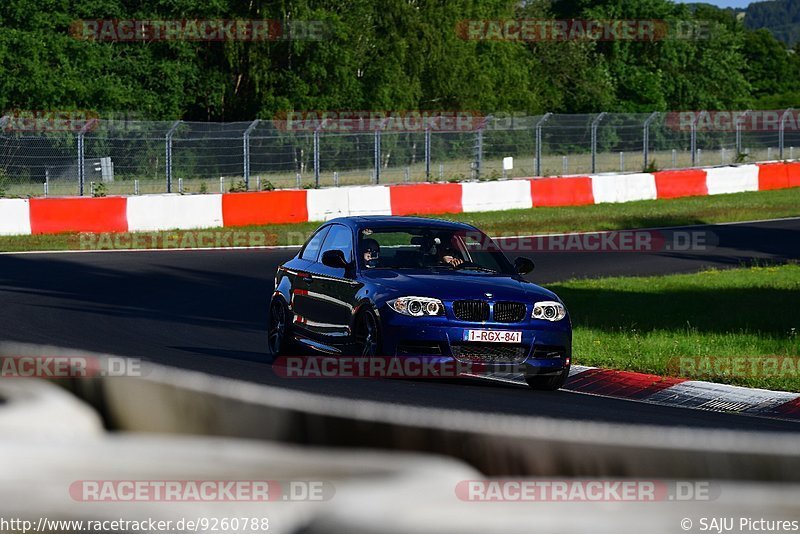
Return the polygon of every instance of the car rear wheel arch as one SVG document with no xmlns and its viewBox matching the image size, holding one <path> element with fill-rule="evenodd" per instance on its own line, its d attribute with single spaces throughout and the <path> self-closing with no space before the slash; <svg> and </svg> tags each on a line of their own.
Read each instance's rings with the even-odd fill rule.
<svg viewBox="0 0 800 534">
<path fill-rule="evenodd" d="M 276 292 L 271 298 L 269 308 L 268 333 L 268 348 L 270 360 L 281 355 L 290 354 L 293 347 L 292 340 L 292 330 L 293 314 L 290 309 L 286 300 L 280 292 Z M 274 337 L 277 333 L 273 330 L 278 326 L 275 322 L 276 316 L 276 312 L 282 312 L 283 316 L 283 328 L 279 340 L 277 353 L 274 349 Z"/>
</svg>

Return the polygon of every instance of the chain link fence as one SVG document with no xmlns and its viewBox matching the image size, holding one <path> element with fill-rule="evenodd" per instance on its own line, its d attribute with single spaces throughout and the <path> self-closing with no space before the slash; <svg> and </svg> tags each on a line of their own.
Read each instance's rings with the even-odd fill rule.
<svg viewBox="0 0 800 534">
<path fill-rule="evenodd" d="M 75 128 L 19 128 L 13 116 L 0 117 L 0 193 L 5 197 L 218 192 L 433 181 L 492 180 L 517 177 L 554 176 L 611 172 L 638 172 L 800 157 L 800 113 L 793 110 L 776 111 L 649 113 L 546 114 L 535 116 L 487 116 L 471 122 L 468 128 L 441 129 L 432 127 L 404 129 L 378 127 L 370 131 L 326 129 L 324 123 L 315 128 L 291 129 L 282 121 L 261 121 L 225 123 L 122 121 L 91 120 Z"/>
</svg>

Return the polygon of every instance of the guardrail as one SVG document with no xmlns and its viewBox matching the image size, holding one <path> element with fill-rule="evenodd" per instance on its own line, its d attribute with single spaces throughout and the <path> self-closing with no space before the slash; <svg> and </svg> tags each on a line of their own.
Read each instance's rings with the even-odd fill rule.
<svg viewBox="0 0 800 534">
<path fill-rule="evenodd" d="M 716 518 L 795 520 L 800 456 L 796 435 L 769 434 L 592 423 L 429 409 L 328 397 L 233 380 L 146 363 L 137 376 L 78 378 L 58 381 L 99 408 L 116 433 L 109 435 L 98 433 L 94 414 L 55 386 L 38 380 L 11 379 L 0 382 L 0 426 L 0 456 L 6 460 L 0 475 L 0 517 L 31 521 L 71 519 L 175 521 L 200 518 L 269 517 L 270 532 L 315 533 L 364 533 L 529 532 L 533 524 L 541 532 L 581 531 L 674 533 Z M 85 501 L 73 489 L 83 481 L 127 481 L 239 480 L 321 481 L 328 485 L 327 499 L 298 502 L 231 502 Z M 621 477 L 662 487 L 705 487 L 708 496 L 663 494 L 655 502 L 566 499 L 562 502 L 517 502 L 500 494 L 494 502 L 469 501 L 459 489 L 468 481 L 505 484 L 499 477 L 549 477 L 542 481 L 584 484 L 587 478 Z M 0 356 L 64 355 L 73 358 L 102 359 L 106 356 L 65 349 L 6 344 L 0 346 Z M 22 412 L 52 428 L 45 432 L 17 432 L 11 423 Z M 76 421 L 92 421 L 82 433 L 68 431 Z M 480 469 L 481 473 L 455 460 L 460 457 Z M 408 454 L 397 451 L 420 451 L 439 455 Z M 265 532 L 260 529 L 240 529 L 236 532 Z"/>
<path fill-rule="evenodd" d="M 753 433 L 724 430 L 704 430 L 561 420 L 416 407 L 324 396 L 251 383 L 143 362 L 141 376 L 81 378 L 73 381 L 70 388 L 99 409 L 114 428 L 128 431 L 167 432 L 261 439 L 322 446 L 359 446 L 440 454 L 464 460 L 487 475 L 636 477 L 650 476 L 789 481 L 800 481 L 800 446 L 795 435 Z M 76 354 L 67 350 L 0 345 L 0 355 Z"/>
</svg>

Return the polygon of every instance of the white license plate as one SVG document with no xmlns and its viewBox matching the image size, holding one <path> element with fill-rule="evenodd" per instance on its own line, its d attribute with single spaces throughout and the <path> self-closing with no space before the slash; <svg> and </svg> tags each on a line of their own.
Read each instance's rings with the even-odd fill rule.
<svg viewBox="0 0 800 534">
<path fill-rule="evenodd" d="M 486 330 L 466 330 L 464 333 L 464 341 L 477 342 L 506 343 L 521 343 L 522 339 L 522 332 L 516 331 Z"/>
</svg>

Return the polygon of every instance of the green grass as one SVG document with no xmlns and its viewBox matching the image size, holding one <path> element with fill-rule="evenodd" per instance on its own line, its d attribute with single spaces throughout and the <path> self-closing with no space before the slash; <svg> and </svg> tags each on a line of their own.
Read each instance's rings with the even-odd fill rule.
<svg viewBox="0 0 800 534">
<path fill-rule="evenodd" d="M 800 392 L 800 370 L 794 365 L 787 367 L 784 376 L 765 376 L 772 373 L 733 372 L 719 374 L 705 365 L 711 360 L 689 360 L 697 363 L 695 373 L 686 363 L 681 370 L 680 358 L 717 357 L 751 357 L 762 363 L 765 356 L 792 357 L 795 361 L 778 363 L 779 368 L 787 363 L 797 363 L 800 359 L 800 264 L 704 271 L 694 274 L 647 277 L 629 277 L 577 280 L 547 286 L 562 298 L 570 311 L 574 328 L 574 362 L 578 364 L 714 381 L 754 387 Z"/>
<path fill-rule="evenodd" d="M 800 188 L 757 192 L 749 192 L 699 197 L 690 197 L 667 200 L 654 200 L 570 207 L 542 208 L 448 215 L 447 218 L 473 224 L 492 236 L 558 232 L 633 229 L 753 220 L 796 216 L 800 215 Z"/>
<path fill-rule="evenodd" d="M 664 200 L 643 201 L 615 204 L 605 204 L 574 207 L 540 208 L 491 212 L 443 215 L 444 218 L 471 223 L 493 236 L 525 235 L 561 232 L 626 229 L 740 221 L 760 219 L 800 216 L 800 188 Z M 29 236 L 0 236 L 0 251 L 59 250 L 81 249 L 81 237 L 77 234 L 58 234 Z M 256 232 L 265 236 L 257 242 L 269 245 L 298 245 L 303 243 L 307 235 L 320 224 L 312 222 L 303 224 L 250 226 L 234 229 L 211 229 L 223 232 Z M 188 233 L 185 230 L 155 233 L 160 236 Z M 146 246 L 153 234 L 138 234 Z M 85 243 L 92 241 L 83 236 Z M 133 248 L 144 248 L 136 244 Z"/>
</svg>

